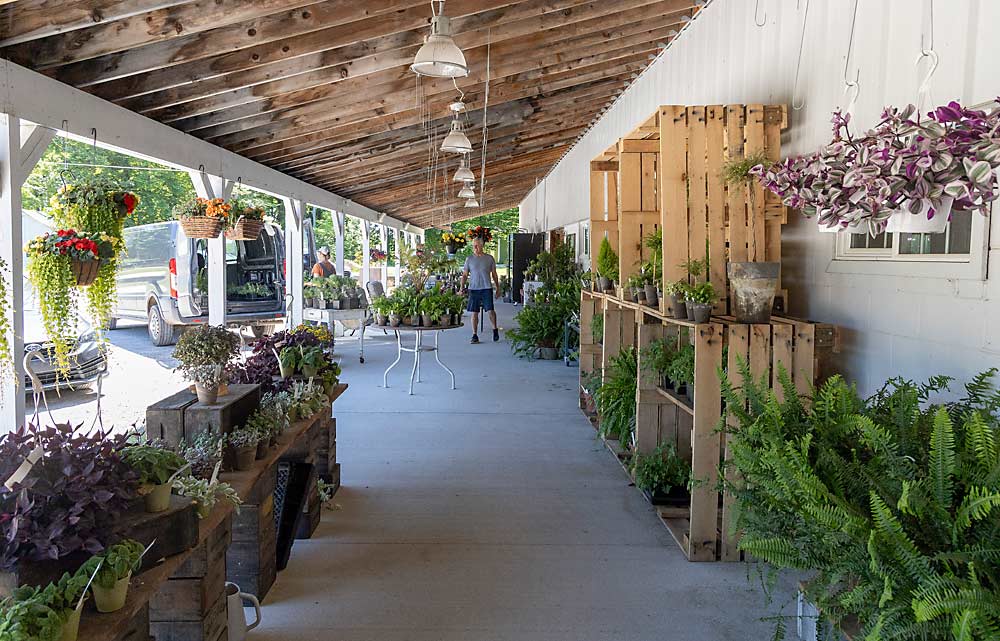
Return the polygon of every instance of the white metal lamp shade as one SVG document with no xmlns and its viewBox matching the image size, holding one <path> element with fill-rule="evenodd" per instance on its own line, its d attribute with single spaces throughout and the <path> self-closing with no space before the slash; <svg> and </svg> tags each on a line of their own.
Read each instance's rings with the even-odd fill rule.
<svg viewBox="0 0 1000 641">
<path fill-rule="evenodd" d="M 441 146 L 441 151 L 455 153 L 467 154 L 472 152 L 472 145 L 469 139 L 462 130 L 462 123 L 457 119 L 452 122 L 452 129 L 445 138 Z"/>
<path fill-rule="evenodd" d="M 463 52 L 455 43 L 452 37 L 450 18 L 438 14 L 431 19 L 431 32 L 417 53 L 410 69 L 420 75 L 442 78 L 455 78 L 468 76 L 469 72 Z"/>
<path fill-rule="evenodd" d="M 468 165 L 468 156 L 463 156 L 460 165 L 453 178 L 453 182 L 475 182 L 475 176 Z"/>
<path fill-rule="evenodd" d="M 458 193 L 458 198 L 471 199 L 475 199 L 475 193 L 470 183 L 466 183 L 463 187 Z"/>
<path fill-rule="evenodd" d="M 477 208 L 480 206 L 478 201 L 474 197 L 466 200 L 464 207 L 467 208 Z"/>
</svg>

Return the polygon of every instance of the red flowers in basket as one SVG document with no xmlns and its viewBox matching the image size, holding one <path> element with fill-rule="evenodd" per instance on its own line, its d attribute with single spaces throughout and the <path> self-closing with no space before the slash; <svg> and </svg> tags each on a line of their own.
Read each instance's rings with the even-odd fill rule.
<svg viewBox="0 0 1000 641">
<path fill-rule="evenodd" d="M 80 233 L 72 229 L 60 229 L 53 233 L 47 233 L 32 240 L 28 244 L 26 249 L 29 254 L 56 254 L 79 260 L 92 260 L 111 257 L 114 252 L 110 237 L 103 233 L 97 234 Z"/>
<path fill-rule="evenodd" d="M 386 252 L 378 248 L 370 248 L 370 259 L 377 263 L 386 260 L 387 256 Z"/>
<path fill-rule="evenodd" d="M 480 238 L 487 243 L 492 241 L 492 233 L 489 227 L 478 226 L 466 232 L 470 239 Z"/>
</svg>

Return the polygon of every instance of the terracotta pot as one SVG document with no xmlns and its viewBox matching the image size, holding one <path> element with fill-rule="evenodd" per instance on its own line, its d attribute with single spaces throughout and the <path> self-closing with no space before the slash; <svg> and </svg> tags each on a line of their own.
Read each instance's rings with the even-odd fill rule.
<svg viewBox="0 0 1000 641">
<path fill-rule="evenodd" d="M 218 398 L 218 385 L 214 385 L 208 386 L 201 383 L 196 383 L 195 388 L 199 403 L 206 405 L 212 405 L 216 403 Z"/>
<path fill-rule="evenodd" d="M 169 482 L 164 484 L 147 486 L 150 491 L 144 495 L 145 511 L 148 513 L 158 513 L 168 510 L 170 506 L 171 491 L 172 487 Z"/>
<path fill-rule="evenodd" d="M 91 585 L 95 603 L 97 610 L 102 613 L 108 613 L 116 611 L 124 607 L 127 597 L 131 575 L 131 571 L 127 576 L 117 581 L 113 588 L 109 589 L 99 586 L 96 582 Z"/>
<path fill-rule="evenodd" d="M 235 469 L 238 471 L 246 471 L 252 468 L 254 464 L 257 449 L 256 445 L 239 448 L 234 448 L 235 460 Z"/>
</svg>

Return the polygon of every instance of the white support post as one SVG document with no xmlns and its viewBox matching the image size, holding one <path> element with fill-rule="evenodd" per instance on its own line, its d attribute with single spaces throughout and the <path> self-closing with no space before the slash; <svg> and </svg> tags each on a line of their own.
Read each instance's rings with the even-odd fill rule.
<svg viewBox="0 0 1000 641">
<path fill-rule="evenodd" d="M 303 265 L 303 219 L 307 203 L 301 200 L 283 197 L 285 212 L 285 257 L 288 268 L 286 287 L 286 296 L 289 301 L 286 313 L 286 326 L 290 329 L 296 327 L 303 322 L 303 275 L 301 266 Z"/>
<path fill-rule="evenodd" d="M 394 247 L 395 271 L 395 286 L 399 287 L 401 280 L 401 236 L 399 230 L 392 228 L 392 235 Z"/>
<path fill-rule="evenodd" d="M 22 309 L 24 309 L 23 280 L 22 208 L 21 199 L 22 172 L 19 118 L 6 114 L 0 114 L 0 255 L 10 270 L 2 274 L 8 283 L 10 294 L 8 301 L 10 317 L 10 329 L 6 337 L 13 357 L 13 376 L 2 380 L 0 402 L 0 430 L 13 430 L 24 423 L 25 403 L 23 384 L 24 372 L 22 361 L 24 350 Z"/>
<path fill-rule="evenodd" d="M 335 251 L 335 262 L 337 273 L 342 276 L 345 272 L 344 241 L 345 229 L 345 213 L 338 211 L 332 211 L 333 219 L 336 228 Z"/>
<path fill-rule="evenodd" d="M 222 326 L 226 324 L 226 316 L 227 298 L 225 242 L 224 232 L 217 237 L 208 240 L 208 280 L 209 324 L 215 326 Z M 190 175 L 197 195 L 202 198 L 229 198 L 235 185 L 233 181 L 199 171 L 190 171 Z"/>
<path fill-rule="evenodd" d="M 366 220 L 361 220 L 362 232 L 362 263 L 361 284 L 366 287 L 370 279 L 370 243 L 369 239 L 370 229 L 370 222 Z"/>
<path fill-rule="evenodd" d="M 383 286 L 383 290 L 388 290 L 388 235 L 386 225 L 379 225 L 380 243 L 380 247 L 386 254 L 386 258 L 383 265 L 380 269 L 380 280 Z"/>
</svg>

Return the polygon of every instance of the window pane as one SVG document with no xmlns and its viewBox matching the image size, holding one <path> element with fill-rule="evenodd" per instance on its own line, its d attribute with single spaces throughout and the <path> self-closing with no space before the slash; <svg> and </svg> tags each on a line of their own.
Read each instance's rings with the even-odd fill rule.
<svg viewBox="0 0 1000 641">
<path fill-rule="evenodd" d="M 916 255 L 929 253 L 929 235 L 917 233 L 900 233 L 900 254 L 909 254 Z"/>
<path fill-rule="evenodd" d="M 969 254 L 971 250 L 972 218 L 973 213 L 969 211 L 964 211 L 960 212 L 953 212 L 952 216 L 948 253 L 951 254 Z"/>
<path fill-rule="evenodd" d="M 867 248 L 868 234 L 860 234 L 852 233 L 850 240 L 850 248 L 855 249 L 863 249 Z"/>
</svg>

